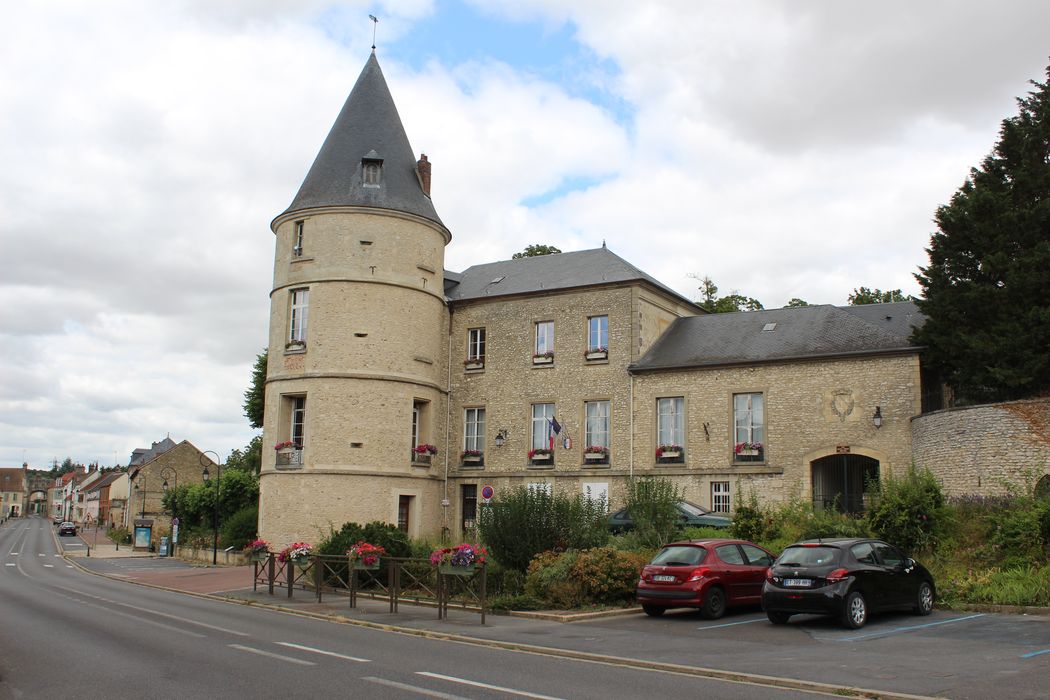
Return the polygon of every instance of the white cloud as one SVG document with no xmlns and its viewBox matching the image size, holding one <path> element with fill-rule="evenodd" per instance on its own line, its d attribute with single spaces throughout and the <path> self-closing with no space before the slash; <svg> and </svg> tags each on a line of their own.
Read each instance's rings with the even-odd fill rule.
<svg viewBox="0 0 1050 700">
<path fill-rule="evenodd" d="M 855 3 L 705 2 L 628 3 L 605 0 L 478 0 L 479 12 L 521 24 L 523 35 L 568 27 L 584 53 L 612 62 L 611 72 L 573 56 L 563 56 L 564 85 L 496 57 L 453 63 L 433 44 L 431 62 L 417 72 L 400 62 L 395 50 L 379 55 L 411 141 L 434 161 L 434 202 L 454 237 L 445 262 L 452 269 L 503 258 L 531 243 L 552 243 L 569 250 L 608 244 L 613 250 L 682 293 L 694 295 L 693 272 L 775 307 L 793 297 L 841 304 L 856 285 L 917 290 L 911 275 L 924 261 L 933 214 L 993 145 L 1000 119 L 1012 114 L 1029 78 L 1042 78 L 1050 5 L 1033 0 L 1006 4 L 890 1 L 864 8 Z M 447 9 L 431 0 L 351 2 L 254 0 L 85 3 L 55 0 L 11 6 L 0 62 L 0 253 L 7 263 L 0 287 L 8 301 L 0 315 L 5 370 L 0 375 L 0 462 L 41 465 L 55 457 L 111 462 L 167 434 L 225 454 L 251 438 L 240 405 L 255 355 L 266 342 L 273 249 L 269 223 L 291 200 L 367 57 L 373 27 L 366 14 L 379 14 L 380 46 L 394 46 Z"/>
</svg>

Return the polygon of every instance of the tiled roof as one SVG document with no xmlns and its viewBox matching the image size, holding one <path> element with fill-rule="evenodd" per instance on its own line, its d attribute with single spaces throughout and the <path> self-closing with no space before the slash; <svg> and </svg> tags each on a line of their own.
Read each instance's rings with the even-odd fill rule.
<svg viewBox="0 0 1050 700">
<path fill-rule="evenodd" d="M 694 303 L 640 270 L 604 247 L 595 249 L 515 259 L 475 265 L 458 274 L 446 272 L 446 294 L 451 301 L 458 301 L 568 289 L 615 283 L 642 281 L 689 305 Z"/>
<path fill-rule="evenodd" d="M 0 491 L 9 492 L 20 492 L 24 491 L 23 468 L 0 468 Z"/>
<path fill-rule="evenodd" d="M 284 214 L 327 206 L 367 206 L 415 214 L 441 224 L 430 197 L 424 192 L 416 171 L 416 158 L 374 52 L 368 60 L 292 203 Z M 362 180 L 362 161 L 365 157 L 382 160 L 380 185 L 367 187 Z"/>
<path fill-rule="evenodd" d="M 750 312 L 715 314 L 677 319 L 640 360 L 631 367 L 632 371 L 758 363 L 764 362 L 911 351 L 919 350 L 909 340 L 910 329 L 921 323 L 922 317 L 913 303 L 871 304 L 868 308 L 821 305 Z"/>
</svg>

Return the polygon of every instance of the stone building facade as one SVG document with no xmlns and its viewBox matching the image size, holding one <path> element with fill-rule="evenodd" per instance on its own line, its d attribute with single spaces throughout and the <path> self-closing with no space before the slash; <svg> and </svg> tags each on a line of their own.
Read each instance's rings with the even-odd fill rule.
<svg viewBox="0 0 1050 700">
<path fill-rule="evenodd" d="M 276 238 L 264 423 L 264 450 L 260 479 L 260 535 L 275 547 L 300 539 L 315 541 L 347 521 L 395 523 L 412 536 L 458 535 L 472 528 L 486 486 L 497 494 L 520 485 L 605 498 L 616 507 L 628 477 L 655 474 L 671 477 L 697 505 L 731 513 L 740 497 L 811 500 L 819 507 L 862 511 L 865 484 L 912 464 L 912 420 L 923 412 L 920 352 L 908 339 L 921 317 L 912 303 L 846 307 L 820 306 L 712 315 L 605 248 L 475 265 L 460 273 L 444 269 L 444 249 L 452 241 L 430 198 L 431 164 L 426 155 L 415 158 L 374 53 L 362 72 L 291 205 L 270 225 Z"/>
</svg>

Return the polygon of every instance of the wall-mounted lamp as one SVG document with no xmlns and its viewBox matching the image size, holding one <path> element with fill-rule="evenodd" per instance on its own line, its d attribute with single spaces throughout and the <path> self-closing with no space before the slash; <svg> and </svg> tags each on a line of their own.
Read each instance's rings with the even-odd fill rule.
<svg viewBox="0 0 1050 700">
<path fill-rule="evenodd" d="M 875 411 L 872 417 L 873 424 L 877 429 L 881 427 L 883 420 L 880 406 L 876 406 Z"/>
<path fill-rule="evenodd" d="M 505 443 L 507 439 L 507 430 L 503 429 L 498 431 L 495 437 L 495 444 L 497 448 L 501 448 Z"/>
</svg>

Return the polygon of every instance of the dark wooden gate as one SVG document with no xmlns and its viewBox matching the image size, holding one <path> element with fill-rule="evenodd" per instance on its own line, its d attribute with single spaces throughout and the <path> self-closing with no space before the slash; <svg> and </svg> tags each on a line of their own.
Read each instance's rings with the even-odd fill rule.
<svg viewBox="0 0 1050 700">
<path fill-rule="evenodd" d="M 860 455 L 848 454 L 834 454 L 815 460 L 811 463 L 812 473 L 813 505 L 815 509 L 833 509 L 843 513 L 862 514 L 866 508 L 865 491 L 869 484 L 877 483 L 879 478 L 879 461 L 872 458 Z"/>
</svg>

